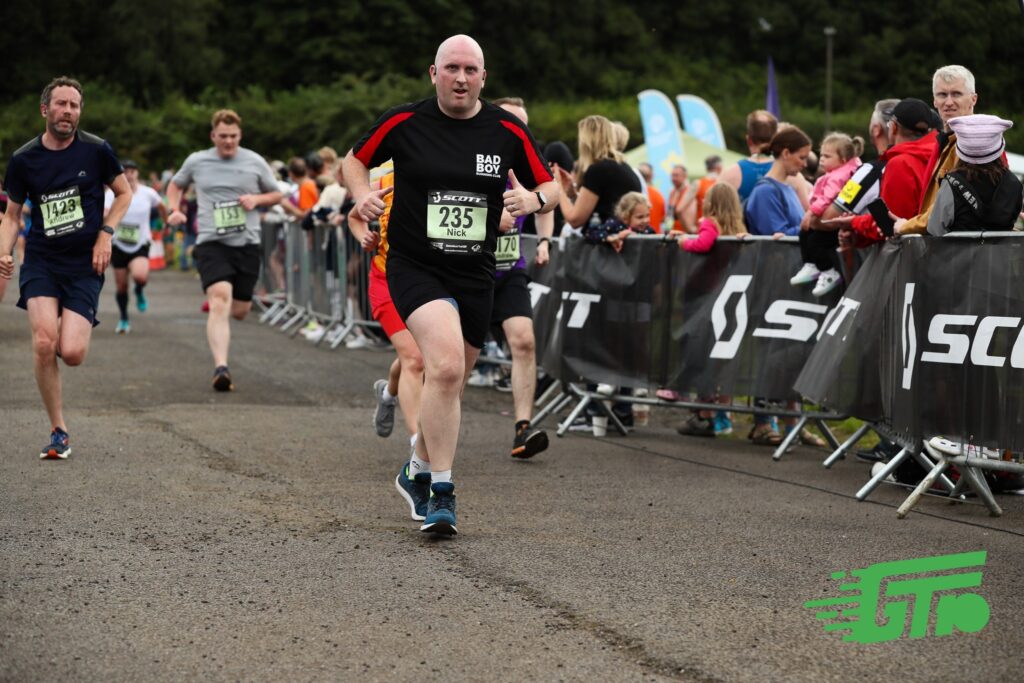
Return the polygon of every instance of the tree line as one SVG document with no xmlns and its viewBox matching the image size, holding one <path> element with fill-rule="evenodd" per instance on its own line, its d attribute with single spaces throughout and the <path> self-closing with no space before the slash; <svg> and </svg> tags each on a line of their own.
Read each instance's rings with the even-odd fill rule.
<svg viewBox="0 0 1024 683">
<path fill-rule="evenodd" d="M 403 0 L 327 0 L 313 4 L 288 0 L 113 0 L 101 6 L 86 0 L 6 0 L 8 65 L 0 92 L 0 150 L 4 158 L 39 130 L 38 91 L 55 74 L 74 75 L 86 84 L 85 127 L 113 140 L 122 154 L 159 167 L 179 164 L 184 154 L 205 144 L 209 112 L 230 105 L 244 115 L 246 143 L 272 156 L 302 153 L 326 144 L 345 150 L 382 109 L 432 92 L 426 73 L 440 39 L 461 31 L 475 36 L 485 49 L 488 74 L 484 97 L 524 96 L 538 137 L 575 143 L 575 120 L 592 112 L 625 121 L 637 142 L 642 138 L 634 95 L 644 88 L 699 94 L 717 108 L 731 148 L 742 149 L 745 113 L 764 104 L 765 60 L 774 59 L 784 118 L 821 138 L 825 87 L 825 26 L 835 26 L 832 127 L 862 134 L 876 98 L 915 96 L 930 102 L 930 73 L 941 64 L 961 63 L 978 77 L 979 110 L 1012 118 L 1024 109 L 1024 92 L 1017 88 L 1014 70 L 1024 51 L 1019 38 L 1024 21 L 1017 1 L 934 0 L 926 5 L 840 0 L 799 0 L 770 4 L 748 0 L 719 3 L 648 2 L 634 5 L 610 0 L 581 0 L 571 3 L 442 0 L 426 3 Z M 1024 148 L 1024 130 L 1008 134 L 1009 147 Z"/>
</svg>

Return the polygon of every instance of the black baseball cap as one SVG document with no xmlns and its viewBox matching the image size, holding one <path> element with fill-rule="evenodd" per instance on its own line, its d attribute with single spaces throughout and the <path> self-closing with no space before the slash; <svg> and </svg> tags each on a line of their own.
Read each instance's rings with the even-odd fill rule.
<svg viewBox="0 0 1024 683">
<path fill-rule="evenodd" d="M 125 169 L 134 169 L 138 170 L 138 166 L 137 163 L 130 159 L 122 160 L 122 167 Z"/>
<path fill-rule="evenodd" d="M 901 127 L 923 133 L 942 127 L 941 120 L 936 112 L 923 101 L 915 98 L 907 98 L 902 100 L 889 112 Z"/>
</svg>

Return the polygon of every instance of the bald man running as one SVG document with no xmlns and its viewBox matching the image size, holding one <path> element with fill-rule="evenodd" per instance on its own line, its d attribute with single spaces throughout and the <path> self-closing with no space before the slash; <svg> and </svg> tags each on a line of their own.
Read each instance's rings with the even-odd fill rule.
<svg viewBox="0 0 1024 683">
<path fill-rule="evenodd" d="M 553 209 L 558 199 L 557 188 L 528 129 L 518 118 L 479 98 L 486 79 L 482 49 L 472 37 L 457 34 L 441 43 L 429 72 L 437 96 L 394 108 L 384 114 L 345 157 L 344 170 L 360 216 L 369 223 L 382 215 L 389 188 L 371 191 L 368 170 L 391 158 L 395 167 L 394 200 L 391 211 L 386 275 L 393 302 L 421 351 L 425 372 L 414 465 L 430 467 L 428 483 L 423 468 L 413 474 L 414 498 L 428 499 L 421 531 L 442 534 L 457 534 L 452 469 L 461 418 L 461 393 L 486 337 L 493 299 L 496 246 L 502 207 L 514 217 Z"/>
</svg>

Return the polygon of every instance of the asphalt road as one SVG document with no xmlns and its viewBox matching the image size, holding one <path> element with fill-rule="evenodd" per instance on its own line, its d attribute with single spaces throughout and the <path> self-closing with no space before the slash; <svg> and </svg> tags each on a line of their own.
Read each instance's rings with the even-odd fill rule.
<svg viewBox="0 0 1024 683">
<path fill-rule="evenodd" d="M 656 408 L 650 425 L 626 438 L 570 435 L 530 462 L 511 461 L 511 397 L 488 389 L 468 388 L 456 472 L 460 535 L 440 542 L 418 533 L 392 483 L 408 448 L 401 422 L 387 441 L 372 433 L 372 382 L 383 375 L 392 356 L 381 351 L 316 348 L 252 321 L 234 325 L 231 365 L 238 390 L 226 396 L 212 392 L 199 285 L 190 274 L 158 273 L 150 289 L 151 311 L 134 317 L 132 334 L 115 338 L 112 283 L 104 291 L 99 327 L 84 367 L 62 369 L 73 454 L 66 463 L 37 460 L 49 428 L 32 376 L 27 316 L 14 308 L 10 291 L 0 314 L 0 681 L 364 680 L 547 681 L 1019 681 L 1024 671 L 1024 497 L 1000 496 L 1006 515 L 994 520 L 977 504 L 953 506 L 931 497 L 904 521 L 894 516 L 903 491 L 887 485 L 861 504 L 852 495 L 868 476 L 868 466 L 850 459 L 824 471 L 824 453 L 803 447 L 775 464 L 768 450 L 737 440 L 683 439 L 672 431 L 681 414 Z M 991 607 L 990 623 L 979 633 L 859 645 L 826 631 L 803 602 L 836 593 L 829 574 L 882 562 L 973 550 L 989 552 L 980 593 Z"/>
</svg>

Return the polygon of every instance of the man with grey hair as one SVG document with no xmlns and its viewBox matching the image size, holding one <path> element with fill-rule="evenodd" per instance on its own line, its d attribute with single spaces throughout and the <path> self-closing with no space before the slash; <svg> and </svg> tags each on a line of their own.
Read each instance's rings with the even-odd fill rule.
<svg viewBox="0 0 1024 683">
<path fill-rule="evenodd" d="M 950 119 L 973 114 L 978 97 L 975 87 L 975 78 L 969 70 L 959 65 L 949 65 L 938 68 L 933 76 L 933 102 L 945 129 L 939 133 L 937 147 L 927 168 L 926 183 L 919 213 L 905 221 L 897 220 L 893 231 L 900 234 L 923 234 L 926 230 L 929 216 L 937 194 L 941 178 L 958 165 L 959 160 L 956 150 L 956 135 L 950 129 L 948 123 Z"/>
<path fill-rule="evenodd" d="M 552 210 L 558 203 L 558 189 L 531 134 L 520 118 L 480 98 L 486 77 L 483 50 L 471 36 L 457 35 L 443 41 L 428 72 L 437 94 L 424 100 L 396 107 L 383 114 L 344 158 L 344 171 L 360 217 L 369 223 L 384 214 L 386 195 L 394 191 L 388 230 L 387 283 L 394 306 L 419 347 L 425 367 L 415 454 L 400 469 L 396 482 L 414 520 L 423 520 L 420 531 L 438 534 L 456 534 L 455 497 L 451 473 L 460 430 L 462 389 L 483 345 L 491 321 L 499 227 L 503 207 L 513 218 Z M 395 169 L 395 187 L 371 191 L 368 170 L 392 158 Z"/>
</svg>

